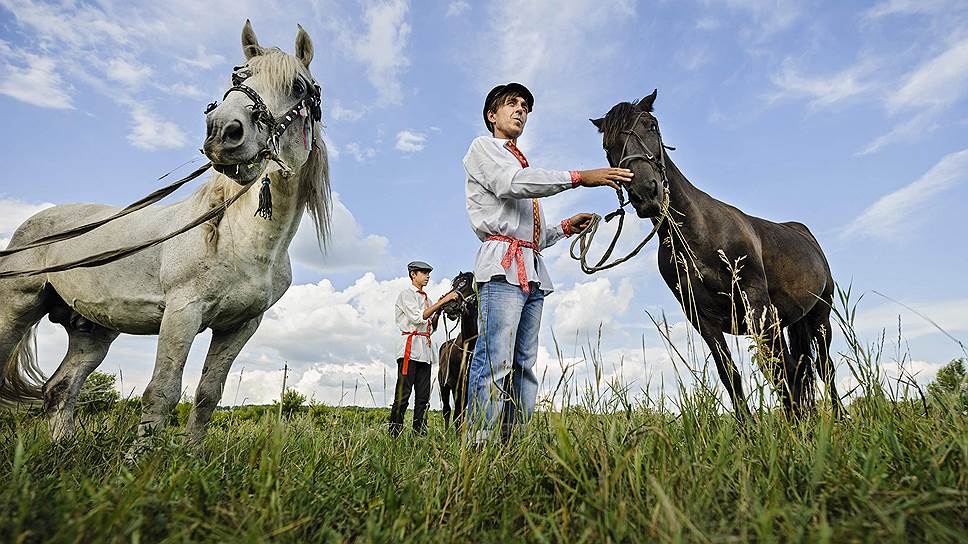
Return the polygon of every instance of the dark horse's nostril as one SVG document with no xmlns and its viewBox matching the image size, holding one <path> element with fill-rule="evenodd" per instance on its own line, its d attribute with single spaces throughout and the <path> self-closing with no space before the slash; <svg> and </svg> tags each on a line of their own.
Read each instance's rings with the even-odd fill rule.
<svg viewBox="0 0 968 544">
<path fill-rule="evenodd" d="M 237 120 L 232 120 L 223 127 L 221 135 L 223 146 L 232 147 L 240 145 L 244 136 L 244 129 L 242 123 Z"/>
</svg>

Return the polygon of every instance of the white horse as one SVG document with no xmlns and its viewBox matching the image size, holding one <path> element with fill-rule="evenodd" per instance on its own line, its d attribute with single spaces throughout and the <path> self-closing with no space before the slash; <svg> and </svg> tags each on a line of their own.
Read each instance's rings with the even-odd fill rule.
<svg viewBox="0 0 968 544">
<path fill-rule="evenodd" d="M 163 236 L 229 199 L 245 185 L 257 181 L 277 162 L 283 168 L 268 174 L 271 191 L 271 220 L 253 214 L 265 210 L 258 191 L 248 191 L 221 216 L 165 242 L 110 264 L 0 280 L 0 364 L 0 400 L 7 404 L 43 400 L 55 441 L 74 434 L 73 408 L 84 379 L 101 363 L 119 333 L 160 336 L 152 378 L 144 391 L 140 437 L 161 428 L 181 396 L 183 367 L 195 336 L 208 327 L 213 333 L 187 427 L 188 439 L 196 442 L 203 438 L 233 361 L 258 327 L 264 313 L 292 284 L 288 248 L 305 209 L 313 217 L 321 247 L 329 235 L 330 197 L 327 154 L 318 127 L 319 92 L 309 68 L 314 49 L 309 35 L 299 26 L 294 57 L 276 48 L 261 48 L 248 20 L 242 32 L 242 48 L 247 62 L 233 73 L 233 85 L 220 105 L 213 104 L 206 113 L 207 131 L 204 150 L 217 171 L 195 194 L 173 205 L 153 205 L 78 237 L 0 258 L 0 270 L 31 269 L 77 260 L 93 254 Z M 14 234 L 9 247 L 28 244 L 33 240 L 111 215 L 117 209 L 98 204 L 69 204 L 46 209 L 27 220 Z M 46 384 L 32 351 L 36 323 L 46 315 L 66 328 L 69 339 L 67 355 Z"/>
</svg>

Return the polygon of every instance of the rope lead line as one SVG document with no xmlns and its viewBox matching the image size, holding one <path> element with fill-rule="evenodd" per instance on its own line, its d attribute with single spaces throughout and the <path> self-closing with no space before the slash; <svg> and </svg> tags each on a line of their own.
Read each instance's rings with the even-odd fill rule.
<svg viewBox="0 0 968 544">
<path fill-rule="evenodd" d="M 91 231 L 103 225 L 137 211 L 161 200 L 188 182 L 194 180 L 211 167 L 212 163 L 208 162 L 185 177 L 163 188 L 159 189 L 119 211 L 112 216 L 58 233 L 46 236 L 33 241 L 25 245 L 0 251 L 0 257 L 11 255 L 22 251 L 71 239 Z"/>
<path fill-rule="evenodd" d="M 22 277 L 46 273 L 60 272 L 76 268 L 95 267 L 116 261 L 162 243 L 194 228 L 217 216 L 223 214 L 229 206 L 235 202 L 255 184 L 256 179 L 245 184 L 236 194 L 229 199 L 200 216 L 190 223 L 168 234 L 134 245 L 107 251 L 69 262 L 36 269 L 0 271 L 0 279 Z"/>
</svg>

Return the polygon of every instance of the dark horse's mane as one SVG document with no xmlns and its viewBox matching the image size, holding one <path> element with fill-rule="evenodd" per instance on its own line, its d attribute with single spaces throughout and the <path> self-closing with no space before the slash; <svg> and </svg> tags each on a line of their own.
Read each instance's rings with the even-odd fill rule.
<svg viewBox="0 0 968 544">
<path fill-rule="evenodd" d="M 643 112 L 652 113 L 652 107 L 639 106 L 639 99 L 632 102 L 621 102 L 612 107 L 604 117 L 598 131 L 604 135 L 604 146 L 607 148 L 614 146 L 618 141 L 623 130 L 628 130 L 639 114 Z"/>
</svg>

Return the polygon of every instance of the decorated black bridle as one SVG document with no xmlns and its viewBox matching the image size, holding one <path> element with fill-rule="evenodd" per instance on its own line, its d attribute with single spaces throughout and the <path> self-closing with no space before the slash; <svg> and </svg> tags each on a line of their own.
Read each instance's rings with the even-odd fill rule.
<svg viewBox="0 0 968 544">
<path fill-rule="evenodd" d="M 647 130 L 656 133 L 659 145 L 659 154 L 653 153 L 640 134 L 635 131 L 639 121 L 647 112 L 641 111 L 628 128 L 619 132 L 625 136 L 619 161 L 612 166 L 621 168 L 635 160 L 646 160 L 661 176 L 663 200 L 663 208 L 660 219 L 656 221 L 651 232 L 626 256 L 605 265 L 614 249 L 620 236 L 625 220 L 625 207 L 629 202 L 620 184 L 616 191 L 619 204 L 617 209 L 604 217 L 606 223 L 618 215 L 620 221 L 610 244 L 596 265 L 589 265 L 586 260 L 588 251 L 602 219 L 599 215 L 594 215 L 588 225 L 570 244 L 570 257 L 579 261 L 582 269 L 587 275 L 616 266 L 634 257 L 655 235 L 666 218 L 669 193 L 669 186 L 664 149 L 675 150 L 675 148 L 664 144 L 656 121 Z M 629 140 L 634 137 L 642 149 L 643 153 L 627 154 Z M 580 247 L 576 254 L 576 245 Z"/>
<path fill-rule="evenodd" d="M 657 122 L 652 123 L 647 131 L 655 133 L 660 147 L 660 153 L 655 154 L 646 143 L 643 137 L 634 130 L 643 116 L 647 113 L 643 111 L 638 114 L 629 128 L 624 130 L 619 133 L 626 136 L 624 141 L 620 158 L 615 167 L 623 168 L 630 162 L 637 160 L 644 160 L 660 173 L 663 191 L 668 191 L 668 184 L 667 171 L 663 149 L 675 150 L 675 147 L 667 146 L 663 143 L 662 137 Z M 620 185 L 618 191 L 619 209 L 606 216 L 606 221 L 620 213 L 629 202 L 625 197 Z M 633 136 L 645 153 L 627 154 L 628 143 Z"/>
<path fill-rule="evenodd" d="M 240 92 L 246 95 L 253 103 L 250 107 L 255 125 L 265 127 L 269 135 L 265 147 L 253 160 L 270 159 L 278 163 L 286 176 L 291 171 L 279 156 L 279 140 L 296 118 L 304 118 L 305 144 L 309 150 L 316 144 L 312 123 L 321 121 L 321 89 L 315 81 L 306 81 L 301 79 L 306 88 L 306 95 L 292 106 L 287 112 L 276 118 L 271 112 L 265 102 L 256 91 L 243 83 L 254 74 L 248 64 L 234 67 L 232 75 L 232 86 L 223 95 L 223 102 L 231 92 Z M 259 206 L 255 214 L 268 220 L 272 219 L 272 207 L 270 187 L 271 180 L 267 174 L 263 179 L 259 199 Z M 214 101 L 208 105 L 204 112 L 206 115 L 218 107 L 218 102 Z"/>
</svg>

